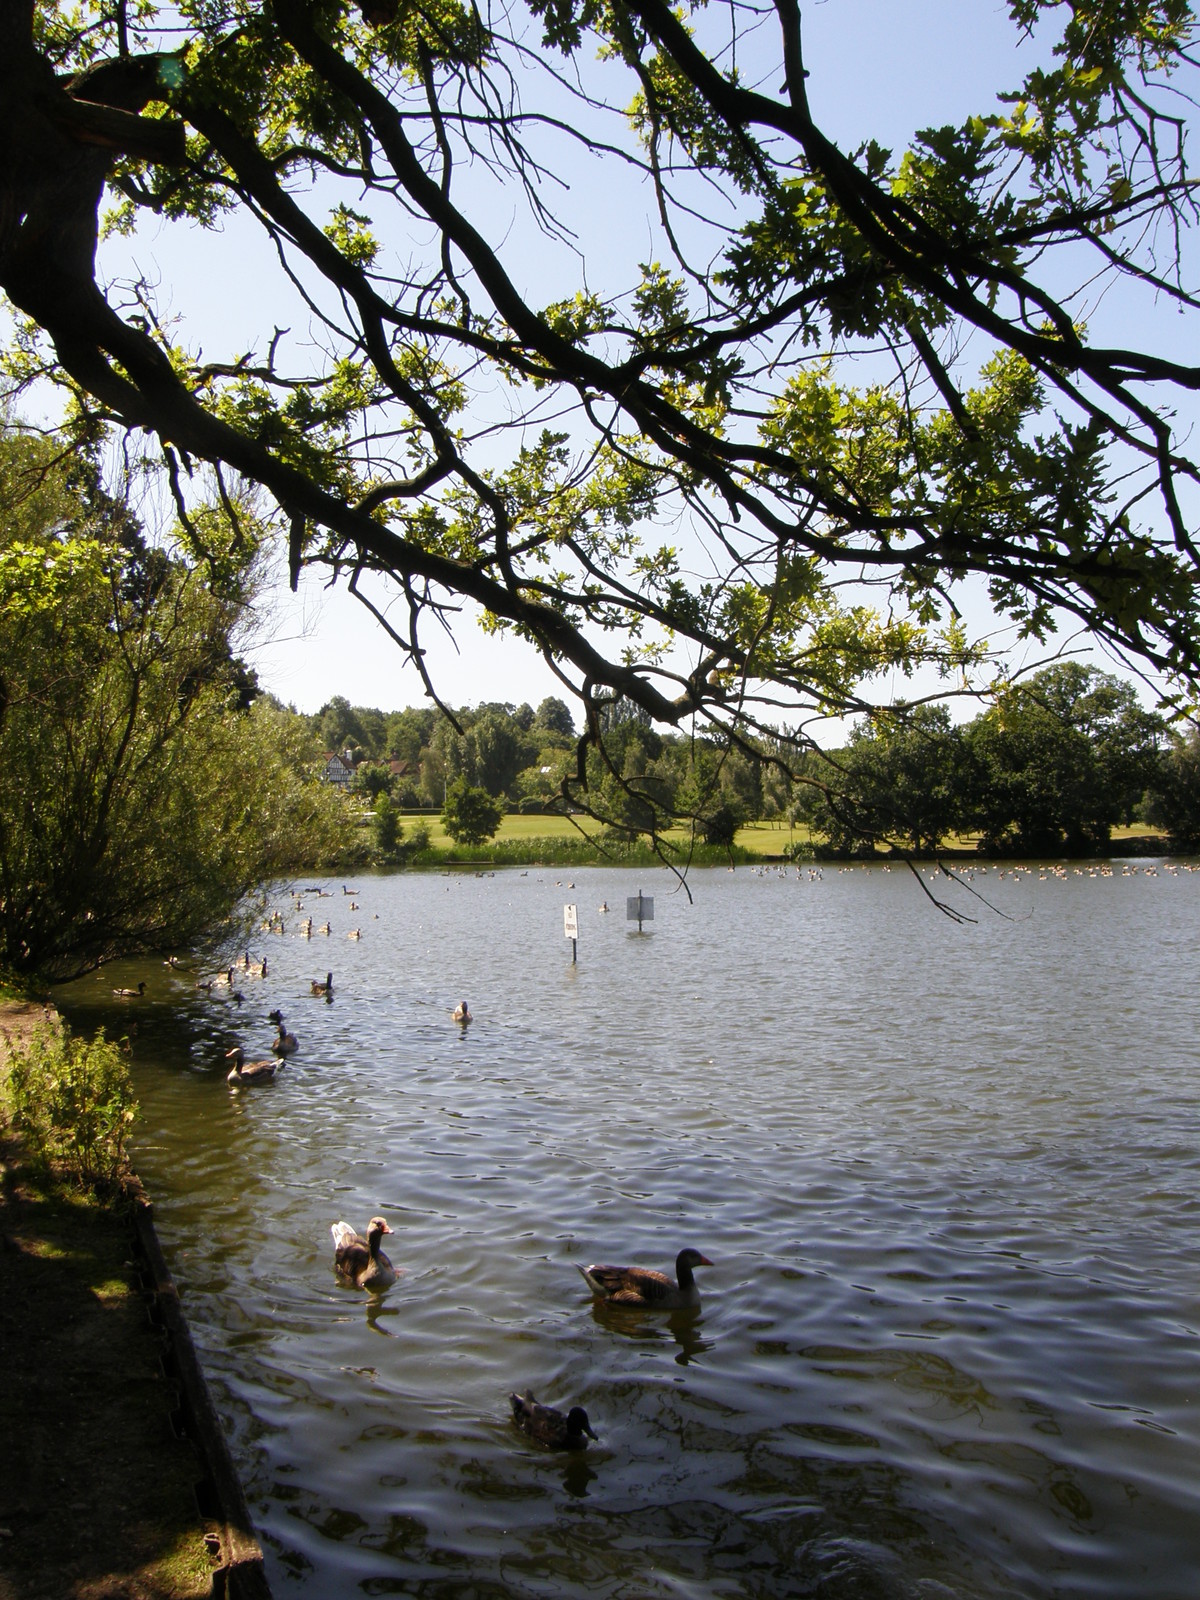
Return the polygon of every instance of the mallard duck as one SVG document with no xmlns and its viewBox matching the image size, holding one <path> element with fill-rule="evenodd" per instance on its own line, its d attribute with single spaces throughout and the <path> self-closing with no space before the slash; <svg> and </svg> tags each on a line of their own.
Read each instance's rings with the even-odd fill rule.
<svg viewBox="0 0 1200 1600">
<path fill-rule="evenodd" d="M 272 1044 L 273 1053 L 280 1056 L 286 1056 L 298 1050 L 298 1040 L 295 1035 L 285 1030 L 283 1015 L 279 1010 L 275 1010 L 268 1014 L 268 1020 L 275 1023 L 278 1031 L 276 1040 Z"/>
<path fill-rule="evenodd" d="M 468 1003 L 463 999 L 453 1013 L 453 1020 L 463 1025 L 469 1024 L 473 1019 L 472 1015 L 469 1010 Z"/>
<path fill-rule="evenodd" d="M 226 1053 L 226 1059 L 233 1059 L 234 1066 L 227 1076 L 227 1082 L 234 1088 L 256 1085 L 270 1081 L 274 1076 L 278 1066 L 282 1064 L 273 1060 L 263 1060 L 246 1064 L 242 1050 L 240 1046 Z"/>
<path fill-rule="evenodd" d="M 147 985 L 144 980 L 139 982 L 136 988 L 122 987 L 113 988 L 112 992 L 115 997 L 131 999 L 143 997 Z"/>
<path fill-rule="evenodd" d="M 710 1260 L 692 1247 L 680 1251 L 676 1259 L 677 1282 L 673 1282 L 667 1274 L 637 1266 L 621 1267 L 595 1264 L 578 1269 L 593 1292 L 612 1304 L 667 1309 L 697 1306 L 701 1298 L 692 1273 L 695 1267 L 713 1265 Z"/>
<path fill-rule="evenodd" d="M 513 1392 L 509 1397 L 515 1423 L 527 1434 L 548 1448 L 564 1450 L 586 1450 L 588 1438 L 597 1439 L 591 1427 L 585 1408 L 575 1405 L 565 1414 L 554 1408 L 537 1402 L 528 1388 L 523 1395 Z"/>
<path fill-rule="evenodd" d="M 393 1232 L 383 1217 L 373 1217 L 369 1223 L 365 1242 L 344 1220 L 330 1226 L 335 1246 L 335 1270 L 339 1279 L 355 1287 L 371 1290 L 383 1289 L 394 1283 L 398 1275 L 387 1256 L 379 1247 L 382 1236 Z"/>
<path fill-rule="evenodd" d="M 330 971 L 324 981 L 316 980 L 311 980 L 311 993 L 315 996 L 323 996 L 332 995 L 333 989 L 332 973 Z"/>
</svg>

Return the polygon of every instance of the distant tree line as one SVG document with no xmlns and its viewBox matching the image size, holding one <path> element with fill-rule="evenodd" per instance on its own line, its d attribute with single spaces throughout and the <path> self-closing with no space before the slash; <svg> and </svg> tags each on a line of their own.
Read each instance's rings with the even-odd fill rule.
<svg viewBox="0 0 1200 1600">
<path fill-rule="evenodd" d="M 1183 789 L 1172 776 L 1196 762 L 1196 742 L 1172 733 L 1162 715 L 1143 709 L 1131 684 L 1073 661 L 1057 664 L 1000 690 L 993 704 L 971 721 L 954 727 L 944 706 L 916 706 L 860 724 L 845 749 L 832 756 L 833 774 L 800 803 L 804 816 L 839 850 L 857 854 L 884 840 L 921 854 L 933 853 L 949 835 L 973 836 L 985 855 L 1090 854 L 1107 847 L 1113 827 L 1142 822 L 1164 829 L 1179 847 L 1193 842 L 1200 827 L 1200 810 L 1182 805 Z"/>
<path fill-rule="evenodd" d="M 1161 714 L 1143 708 L 1131 683 L 1078 662 L 1063 662 L 1001 688 L 992 704 L 969 722 L 953 725 L 945 705 L 899 706 L 860 722 L 843 748 L 796 759 L 785 732 L 732 750 L 714 740 L 657 731 L 639 707 L 617 700 L 605 709 L 602 746 L 586 751 L 586 790 L 577 781 L 578 738 L 567 704 L 553 697 L 537 706 L 488 703 L 448 715 L 431 707 L 387 713 L 335 698 L 308 720 L 310 735 L 327 750 L 348 750 L 359 764 L 353 788 L 397 808 L 442 810 L 452 789 L 478 788 L 510 810 L 570 809 L 570 796 L 601 817 L 618 835 L 655 834 L 677 819 L 691 820 L 707 843 L 730 844 L 737 827 L 754 818 L 806 824 L 837 853 L 861 854 L 888 845 L 927 856 L 954 836 L 973 837 L 985 854 L 1087 854 L 1106 847 L 1114 827 L 1140 822 L 1164 831 L 1175 848 L 1200 846 L 1200 733 L 1175 731 Z"/>
</svg>

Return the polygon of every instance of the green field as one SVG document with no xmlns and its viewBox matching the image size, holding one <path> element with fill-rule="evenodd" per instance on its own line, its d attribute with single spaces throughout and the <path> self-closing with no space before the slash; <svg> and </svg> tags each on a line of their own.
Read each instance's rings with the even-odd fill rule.
<svg viewBox="0 0 1200 1600">
<path fill-rule="evenodd" d="M 492 843 L 538 839 L 577 839 L 582 835 L 590 838 L 601 831 L 599 824 L 587 817 L 570 818 L 552 814 L 511 813 L 506 815 Z M 791 840 L 808 841 L 809 830 L 802 826 L 790 829 L 786 823 L 762 821 L 748 824 L 738 831 L 735 844 L 756 856 L 780 855 Z M 452 844 L 442 825 L 440 815 L 428 813 L 406 813 L 401 818 L 406 834 L 419 824 L 428 828 L 431 846 L 436 849 L 447 849 Z M 674 844 L 685 845 L 689 836 L 684 828 L 674 828 L 665 837 Z"/>
<path fill-rule="evenodd" d="M 506 815 L 494 839 L 476 852 L 481 859 L 486 858 L 495 846 L 516 845 L 539 839 L 573 841 L 593 837 L 601 831 L 600 824 L 584 816 L 573 819 L 561 815 L 511 813 Z M 738 830 L 735 841 L 738 848 L 754 858 L 781 857 L 792 843 L 808 844 L 812 842 L 812 832 L 804 825 L 789 827 L 786 822 L 761 820 L 747 824 Z M 431 813 L 406 813 L 401 817 L 406 834 L 421 824 L 428 829 L 432 851 L 449 851 L 454 848 L 442 825 L 440 815 Z M 1111 845 L 1118 853 L 1123 840 L 1152 837 L 1155 831 L 1143 825 L 1113 828 Z M 973 836 L 952 836 L 944 842 L 949 852 L 974 849 L 977 842 Z M 668 842 L 687 848 L 688 831 L 681 827 L 670 830 L 664 837 Z"/>
</svg>

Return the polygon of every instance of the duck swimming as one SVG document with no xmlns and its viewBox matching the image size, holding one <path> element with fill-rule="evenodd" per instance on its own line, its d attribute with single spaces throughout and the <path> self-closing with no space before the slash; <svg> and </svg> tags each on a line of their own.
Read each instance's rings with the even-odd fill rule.
<svg viewBox="0 0 1200 1600">
<path fill-rule="evenodd" d="M 330 1226 L 335 1245 L 335 1272 L 340 1280 L 355 1287 L 374 1291 L 390 1287 L 399 1276 L 387 1256 L 379 1248 L 382 1236 L 393 1232 L 383 1217 L 373 1217 L 369 1223 L 365 1242 L 344 1220 Z"/>
<path fill-rule="evenodd" d="M 145 980 L 139 982 L 136 988 L 122 987 L 115 988 L 111 991 L 116 998 L 143 998 L 146 987 Z"/>
<path fill-rule="evenodd" d="M 593 1265 L 578 1268 L 593 1293 L 611 1304 L 662 1309 L 699 1306 L 699 1290 L 694 1281 L 693 1269 L 698 1266 L 712 1266 L 712 1262 L 697 1250 L 685 1247 L 676 1258 L 676 1283 L 665 1273 L 636 1266 L 624 1267 Z"/>
<path fill-rule="evenodd" d="M 523 1395 L 513 1392 L 509 1397 L 515 1424 L 538 1442 L 551 1449 L 574 1450 L 586 1450 L 588 1438 L 597 1439 L 585 1410 L 582 1406 L 573 1406 L 567 1414 L 536 1401 L 531 1390 L 527 1389 Z"/>
<path fill-rule="evenodd" d="M 473 1017 L 469 1010 L 466 1000 L 462 1000 L 453 1013 L 453 1020 L 465 1026 L 473 1020 Z"/>
<path fill-rule="evenodd" d="M 268 1082 L 273 1078 L 280 1063 L 273 1060 L 264 1060 L 245 1064 L 243 1049 L 239 1046 L 226 1053 L 226 1059 L 232 1059 L 234 1064 L 226 1080 L 233 1088 L 248 1087 Z"/>
<path fill-rule="evenodd" d="M 285 1056 L 295 1052 L 298 1048 L 298 1040 L 295 1035 L 285 1030 L 283 1015 L 279 1010 L 275 1010 L 268 1014 L 268 1020 L 275 1023 L 278 1031 L 276 1040 L 272 1043 L 272 1050 L 276 1055 Z"/>
</svg>

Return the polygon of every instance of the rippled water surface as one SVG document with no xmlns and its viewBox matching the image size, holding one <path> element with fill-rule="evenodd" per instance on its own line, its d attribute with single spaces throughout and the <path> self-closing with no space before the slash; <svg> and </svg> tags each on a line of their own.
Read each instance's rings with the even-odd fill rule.
<svg viewBox="0 0 1200 1600">
<path fill-rule="evenodd" d="M 286 895 L 287 935 L 257 938 L 269 976 L 239 980 L 245 1004 L 194 989 L 194 973 L 128 964 L 75 987 L 66 1009 L 80 1022 L 138 1020 L 134 1069 L 144 1114 L 135 1156 L 249 1495 L 276 1595 L 723 1597 L 1191 1597 L 1200 1592 L 1200 1119 L 1197 965 L 1200 874 L 1115 866 L 1110 877 L 1087 871 L 974 879 L 1002 915 L 951 889 L 977 923 L 958 925 L 934 911 L 906 871 L 694 873 L 691 905 L 665 875 L 592 871 L 369 877 L 305 906 L 332 934 L 302 940 Z M 711 1256 L 698 1315 L 622 1315 L 596 1308 L 574 1267 L 597 1260 L 667 1266 L 685 1243 Z M 329 1223 L 380 1212 L 396 1231 L 387 1248 L 405 1276 L 381 1299 L 337 1287 Z M 601 1441 L 580 1458 L 542 1453 L 508 1422 L 507 1391 L 529 1385 L 548 1402 L 585 1405 Z M 231 1095 L 222 1051 L 267 1054 L 270 1007 L 282 1007 L 301 1050 L 268 1088 Z M 623 910 L 638 887 L 655 895 L 656 917 L 640 937 Z M 111 986 L 147 976 L 148 1000 L 114 1014 Z M 579 964 L 562 933 L 565 901 L 579 904 Z M 477 1020 L 463 1033 L 449 1015 L 465 995 Z M 332 967 L 332 1005 L 307 992 Z"/>
</svg>

